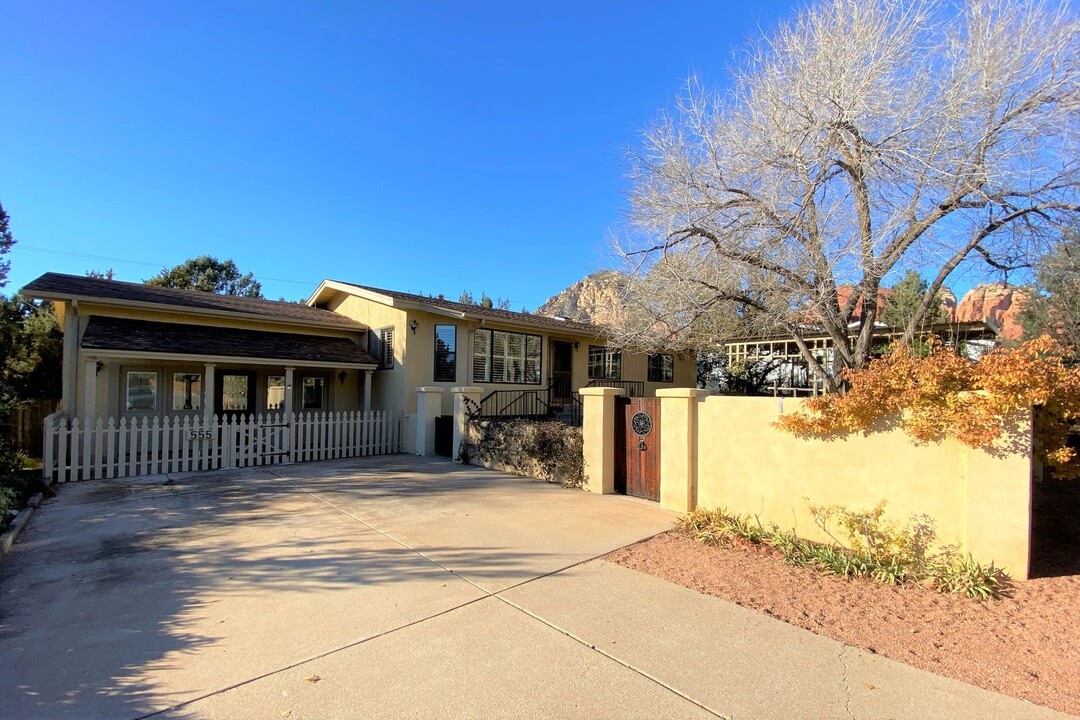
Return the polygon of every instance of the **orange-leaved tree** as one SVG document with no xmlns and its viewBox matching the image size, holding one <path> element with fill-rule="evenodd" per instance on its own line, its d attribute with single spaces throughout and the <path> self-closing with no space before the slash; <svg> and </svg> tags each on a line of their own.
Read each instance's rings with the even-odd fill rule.
<svg viewBox="0 0 1080 720">
<path fill-rule="evenodd" d="M 892 418 L 917 442 L 924 443 L 953 438 L 967 445 L 999 451 L 1025 450 L 1026 439 L 1020 432 L 1028 408 L 1034 408 L 1035 455 L 1062 477 L 1080 478 L 1080 469 L 1075 450 L 1068 446 L 1069 426 L 1080 418 L 1080 367 L 1068 365 L 1072 350 L 1046 334 L 1013 348 L 1000 348 L 974 362 L 947 349 L 935 338 L 929 339 L 929 355 L 914 355 L 906 345 L 898 345 L 885 357 L 870 362 L 859 371 L 843 371 L 850 388 L 845 395 L 829 394 L 808 400 L 800 411 L 782 416 L 775 425 L 802 437 L 826 437 L 866 431 L 880 421 Z"/>
</svg>

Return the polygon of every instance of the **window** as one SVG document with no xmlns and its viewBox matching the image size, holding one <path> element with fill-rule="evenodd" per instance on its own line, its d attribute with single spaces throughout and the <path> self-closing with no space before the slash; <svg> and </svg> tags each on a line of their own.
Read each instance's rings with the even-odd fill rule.
<svg viewBox="0 0 1080 720">
<path fill-rule="evenodd" d="M 588 359 L 588 378 L 593 379 L 611 379 L 616 380 L 621 379 L 621 350 L 604 346 L 596 346 L 590 345 Z"/>
<path fill-rule="evenodd" d="M 321 409 L 324 405 L 324 395 L 325 383 L 323 377 L 304 377 L 302 383 L 302 409 Z"/>
<path fill-rule="evenodd" d="M 154 371 L 129 371 L 126 375 L 126 411 L 153 411 L 157 409 L 158 374 Z"/>
<path fill-rule="evenodd" d="M 230 412 L 247 412 L 251 410 L 249 392 L 249 376 L 245 374 L 223 374 L 222 381 L 221 411 Z"/>
<path fill-rule="evenodd" d="M 648 356 L 648 369 L 647 380 L 653 382 L 673 382 L 674 366 L 674 359 L 672 354 L 654 354 Z"/>
<path fill-rule="evenodd" d="M 512 332 L 480 329 L 474 334 L 473 357 L 473 382 L 509 383 L 514 384 L 541 384 L 541 354 L 542 340 L 541 336 Z"/>
<path fill-rule="evenodd" d="M 385 328 L 380 331 L 380 340 L 381 350 L 380 361 L 383 368 L 393 368 L 394 364 L 394 329 L 392 328 Z"/>
<path fill-rule="evenodd" d="M 201 397 L 202 393 L 201 374 L 195 373 L 173 373 L 172 410 L 176 411 L 191 410 L 197 410 L 201 408 Z"/>
<path fill-rule="evenodd" d="M 285 376 L 269 376 L 267 380 L 267 410 L 285 410 L 285 395 L 286 389 L 285 380 Z"/>
<path fill-rule="evenodd" d="M 435 325 L 434 381 L 456 382 L 456 325 Z"/>
<path fill-rule="evenodd" d="M 378 361 L 380 369 L 391 369 L 394 365 L 394 327 L 389 327 L 378 330 L 369 330 L 369 351 Z"/>
</svg>

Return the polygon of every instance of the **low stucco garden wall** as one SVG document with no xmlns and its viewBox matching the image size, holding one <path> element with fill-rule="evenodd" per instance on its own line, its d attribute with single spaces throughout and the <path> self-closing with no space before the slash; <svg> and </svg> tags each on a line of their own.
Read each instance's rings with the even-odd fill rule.
<svg viewBox="0 0 1080 720">
<path fill-rule="evenodd" d="M 1028 578 L 1031 517 L 1031 422 L 1026 421 L 1026 453 L 1008 454 L 971 448 L 952 440 L 917 446 L 902 430 L 883 425 L 870 432 L 831 439 L 803 439 L 771 426 L 781 413 L 795 411 L 803 401 L 789 398 L 706 397 L 703 390 L 670 390 L 657 393 L 662 398 L 661 457 L 661 506 L 676 511 L 722 507 L 733 513 L 757 516 L 762 523 L 795 530 L 800 537 L 825 542 L 833 542 L 814 522 L 809 505 L 840 505 L 852 510 L 869 510 L 883 500 L 887 501 L 885 519 L 905 524 L 912 515 L 925 514 L 934 520 L 939 544 L 956 544 L 982 563 L 993 562 L 1018 580 Z M 613 414 L 603 407 L 615 398 L 597 395 L 586 398 L 584 437 L 587 486 L 593 491 L 610 492 L 612 468 L 607 465 L 611 456 Z"/>
</svg>

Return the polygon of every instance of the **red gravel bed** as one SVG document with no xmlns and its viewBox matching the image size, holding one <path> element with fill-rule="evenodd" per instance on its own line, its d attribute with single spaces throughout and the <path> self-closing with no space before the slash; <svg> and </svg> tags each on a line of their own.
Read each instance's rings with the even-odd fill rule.
<svg viewBox="0 0 1080 720">
<path fill-rule="evenodd" d="M 916 586 L 900 588 L 825 575 L 811 569 L 789 566 L 771 552 L 743 547 L 708 547 L 674 531 L 611 553 L 607 560 L 760 611 L 807 630 L 915 667 L 1072 714 L 1080 715 L 1080 575 L 1046 577 L 1012 585 L 1006 598 L 985 602 L 939 593 Z"/>
</svg>

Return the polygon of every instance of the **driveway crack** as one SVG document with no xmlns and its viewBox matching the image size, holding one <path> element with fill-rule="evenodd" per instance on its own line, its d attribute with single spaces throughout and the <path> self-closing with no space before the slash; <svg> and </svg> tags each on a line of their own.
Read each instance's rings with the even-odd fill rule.
<svg viewBox="0 0 1080 720">
<path fill-rule="evenodd" d="M 841 680 L 845 696 L 845 710 L 849 718 L 855 719 L 855 715 L 851 706 L 853 699 L 849 679 L 849 668 L 845 656 L 850 648 L 842 645 L 838 658 L 843 671 Z"/>
</svg>

